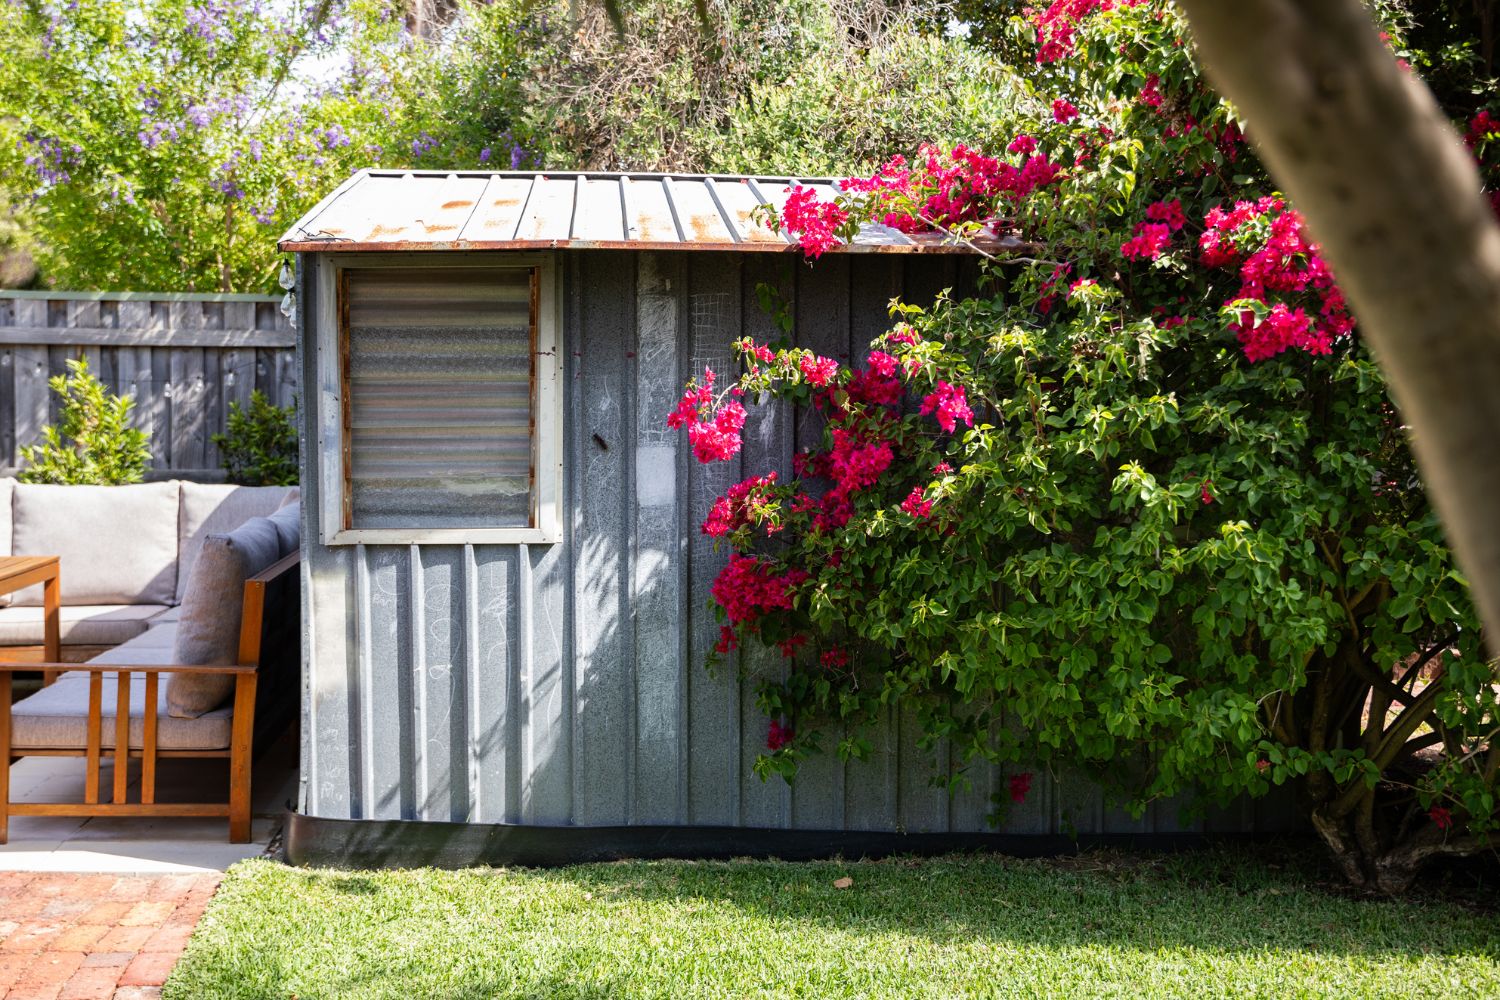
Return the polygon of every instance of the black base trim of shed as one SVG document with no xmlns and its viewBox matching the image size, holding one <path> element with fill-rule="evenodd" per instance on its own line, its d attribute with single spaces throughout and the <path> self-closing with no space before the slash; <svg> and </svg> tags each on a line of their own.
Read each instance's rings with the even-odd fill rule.
<svg viewBox="0 0 1500 1000">
<path fill-rule="evenodd" d="M 1098 848 L 1171 852 L 1217 844 L 1288 839 L 1283 835 L 1176 833 L 1142 834 L 1091 834 L 1078 836 L 968 833 L 905 833 L 696 826 L 547 826 L 321 818 L 289 811 L 284 824 L 284 848 L 287 861 L 298 866 L 340 868 L 378 868 L 506 866 L 545 867 L 620 860 L 770 858 L 792 861 L 832 859 L 875 859 L 897 855 L 927 856 L 951 853 L 986 852 L 1021 857 L 1063 856 Z"/>
</svg>

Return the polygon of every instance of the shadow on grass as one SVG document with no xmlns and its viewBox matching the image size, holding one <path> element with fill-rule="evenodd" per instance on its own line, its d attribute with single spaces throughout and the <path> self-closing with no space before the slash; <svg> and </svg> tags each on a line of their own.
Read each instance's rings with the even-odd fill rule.
<svg viewBox="0 0 1500 1000">
<path fill-rule="evenodd" d="M 1500 991 L 1500 918 L 1429 899 L 1391 902 L 1356 899 L 1318 887 L 1323 873 L 1314 855 L 1214 850 L 1171 856 L 1096 854 L 1038 862 L 979 856 L 855 863 L 641 862 L 548 870 L 310 872 L 261 862 L 240 867 L 226 883 L 173 979 L 166 997 L 456 997 L 875 996 L 962 995 L 1016 968 L 1074 983 L 1062 996 L 1124 990 L 1126 995 L 1222 995 L 1226 974 L 1266 978 L 1243 995 L 1281 995 L 1325 988 L 1400 995 L 1438 976 L 1481 996 Z M 1137 991 L 1132 975 L 1154 977 Z"/>
</svg>

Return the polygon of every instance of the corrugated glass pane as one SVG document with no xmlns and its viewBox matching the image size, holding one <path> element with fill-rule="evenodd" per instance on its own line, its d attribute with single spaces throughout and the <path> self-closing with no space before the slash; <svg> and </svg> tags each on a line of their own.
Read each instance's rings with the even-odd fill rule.
<svg viewBox="0 0 1500 1000">
<path fill-rule="evenodd" d="M 370 269 L 347 271 L 349 342 L 348 374 L 350 405 L 352 527 L 358 528 L 523 527 L 531 524 L 532 444 L 532 361 L 531 270 L 516 268 Z"/>
</svg>

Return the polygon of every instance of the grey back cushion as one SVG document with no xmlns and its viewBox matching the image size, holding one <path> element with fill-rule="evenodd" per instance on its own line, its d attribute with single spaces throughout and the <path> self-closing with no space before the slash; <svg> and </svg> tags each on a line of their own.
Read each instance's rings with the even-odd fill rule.
<svg viewBox="0 0 1500 1000">
<path fill-rule="evenodd" d="M 225 665 L 237 663 L 245 581 L 274 563 L 279 558 L 279 541 L 276 529 L 266 517 L 255 517 L 228 534 L 215 534 L 205 538 L 190 575 L 181 608 L 173 648 L 173 663 L 185 665 Z M 220 706 L 234 690 L 233 675 L 201 675 L 174 673 L 166 684 L 169 714 L 181 718 L 196 718 Z"/>
<path fill-rule="evenodd" d="M 300 550 L 300 502 L 295 502 L 284 505 L 268 518 L 275 527 L 278 534 L 280 557 L 285 557 Z"/>
<path fill-rule="evenodd" d="M 12 521 L 11 512 L 14 478 L 0 477 L 0 557 L 12 556 Z M 12 602 L 12 593 L 0 594 L 0 608 L 7 606 Z"/>
<path fill-rule="evenodd" d="M 56 555 L 61 557 L 61 600 L 64 605 L 147 604 L 174 604 L 177 585 L 179 485 L 178 481 L 120 486 L 43 485 L 15 483 L 11 511 L 13 521 L 12 550 L 16 555 Z M 43 589 L 38 586 L 17 593 L 14 603 L 19 606 L 41 606 Z"/>
<path fill-rule="evenodd" d="M 179 523 L 179 574 L 175 600 L 180 603 L 185 597 L 195 560 L 208 536 L 232 531 L 252 518 L 268 516 L 284 504 L 289 496 L 297 492 L 296 487 L 259 487 L 183 482 Z"/>
</svg>

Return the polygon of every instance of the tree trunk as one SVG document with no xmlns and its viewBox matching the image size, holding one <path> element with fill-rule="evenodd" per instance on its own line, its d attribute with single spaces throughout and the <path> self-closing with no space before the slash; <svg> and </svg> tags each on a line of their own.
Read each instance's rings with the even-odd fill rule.
<svg viewBox="0 0 1500 1000">
<path fill-rule="evenodd" d="M 1412 433 L 1417 462 L 1493 644 L 1500 635 L 1500 520 L 1494 516 L 1494 499 L 1500 496 L 1500 229 L 1481 194 L 1477 169 L 1424 84 L 1396 64 L 1359 0 L 1178 0 L 1188 14 L 1206 70 L 1223 94 L 1238 105 L 1266 165 L 1308 221 L 1350 302 Z"/>
</svg>

